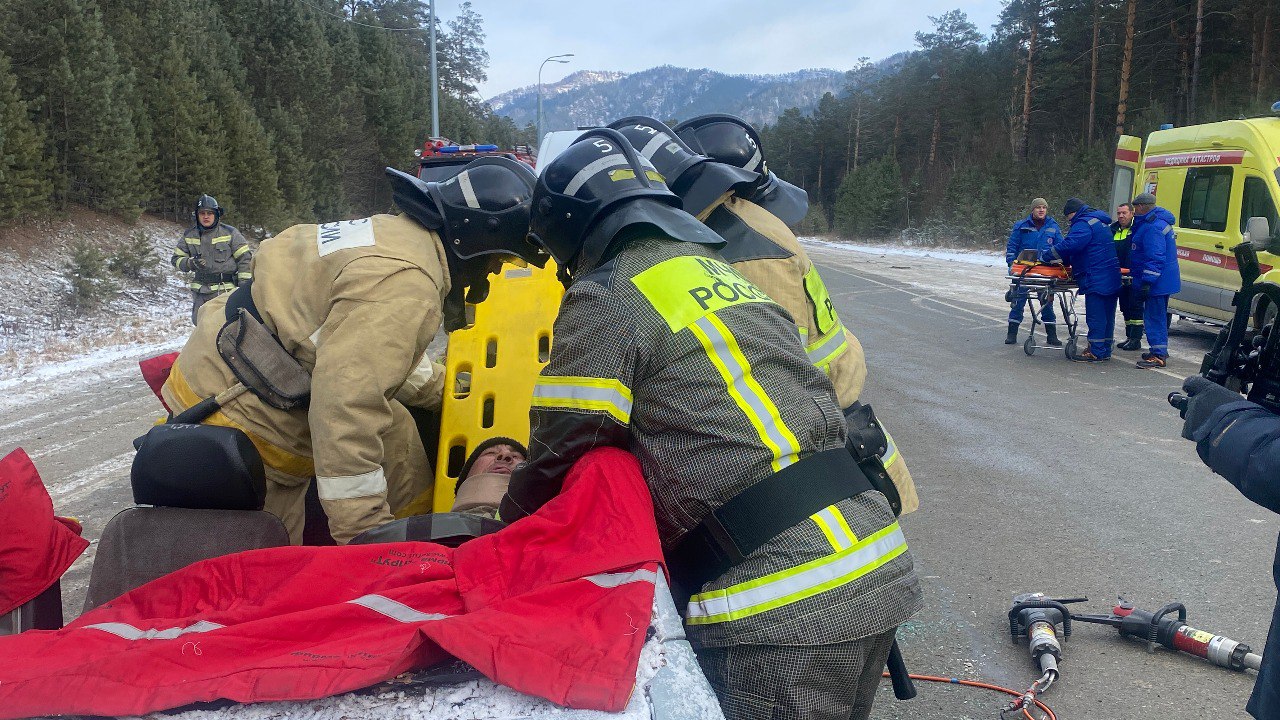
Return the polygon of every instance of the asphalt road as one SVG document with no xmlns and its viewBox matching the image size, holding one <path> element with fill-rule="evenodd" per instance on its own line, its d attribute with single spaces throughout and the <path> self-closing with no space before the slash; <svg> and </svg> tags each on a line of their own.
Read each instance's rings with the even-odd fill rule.
<svg viewBox="0 0 1280 720">
<path fill-rule="evenodd" d="M 815 248 L 811 251 L 842 317 L 866 347 L 870 370 L 866 396 L 899 442 L 919 487 L 922 507 L 903 521 L 926 592 L 925 609 L 899 632 L 911 672 L 982 680 L 1022 690 L 1037 676 L 1025 646 L 1009 639 L 1007 613 L 1014 594 L 1038 590 L 1056 597 L 1088 595 L 1087 612 L 1106 612 L 1119 594 L 1151 611 L 1172 600 L 1187 604 L 1190 624 L 1262 647 L 1276 596 L 1269 572 L 1280 523 L 1273 514 L 1251 503 L 1201 464 L 1191 443 L 1179 438 L 1180 422 L 1164 398 L 1196 367 L 1215 334 L 1189 322 L 1178 322 L 1170 335 L 1174 358 L 1164 373 L 1134 368 L 1137 353 L 1116 352 L 1117 360 L 1095 365 L 1068 362 L 1060 350 L 1026 357 L 1020 345 L 1006 346 L 1001 264 L 990 269 L 921 258 L 864 255 Z M 1064 651 L 1063 678 L 1043 698 L 1060 718 L 1246 718 L 1243 708 L 1254 679 L 1164 651 L 1148 655 L 1145 646 L 1123 640 L 1110 628 L 1078 624 Z M 922 682 L 917 700 L 897 703 L 885 684 L 873 716 L 879 718 L 994 718 L 1006 699 L 995 692 Z"/>
<path fill-rule="evenodd" d="M 876 255 L 815 247 L 811 250 L 842 317 L 867 348 L 870 373 L 866 396 L 896 436 L 919 486 L 923 507 L 903 520 L 926 591 L 926 608 L 901 631 L 904 652 L 913 672 L 983 680 L 1021 689 L 1036 677 L 1024 646 L 1009 642 L 1006 613 L 1014 593 L 1037 590 L 1057 596 L 1088 594 L 1090 611 L 1105 612 L 1120 594 L 1149 610 L 1176 599 L 1188 605 L 1191 624 L 1262 647 L 1275 597 L 1269 570 L 1279 522 L 1202 466 L 1164 397 L 1195 369 L 1214 334 L 1190 323 L 1177 323 L 1170 336 L 1174 359 L 1163 373 L 1133 368 L 1134 353 L 1117 352 L 1118 360 L 1097 366 L 1067 362 L 1059 350 L 1026 357 L 1020 346 L 1004 346 L 1003 266 L 986 268 L 926 258 Z M 129 502 L 130 443 L 160 412 L 132 362 L 119 362 L 42 386 L 26 401 L 0 405 L 0 454 L 21 445 L 33 456 L 60 513 L 78 516 L 95 539 L 108 519 Z M 1066 646 L 1062 680 L 1044 698 L 1062 719 L 1240 718 L 1253 679 L 1162 651 L 1152 655 L 1106 628 L 1080 625 Z M 995 692 L 927 683 L 912 703 L 895 703 L 886 686 L 872 715 L 877 718 L 994 719 L 1006 700 Z M 63 580 L 68 619 L 80 612 L 94 545 Z"/>
</svg>

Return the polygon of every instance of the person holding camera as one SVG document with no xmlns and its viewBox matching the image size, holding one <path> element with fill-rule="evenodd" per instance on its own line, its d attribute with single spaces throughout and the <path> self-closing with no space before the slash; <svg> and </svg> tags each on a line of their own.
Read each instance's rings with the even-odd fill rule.
<svg viewBox="0 0 1280 720">
<path fill-rule="evenodd" d="M 1280 416 L 1226 388 L 1200 376 L 1186 378 L 1183 389 L 1188 397 L 1182 436 L 1197 443 L 1197 452 L 1206 465 L 1233 485 L 1248 499 L 1274 512 L 1280 512 Z M 1246 710 L 1258 720 L 1280 720 L 1280 604 L 1276 604 L 1258 676 Z M 1280 542 L 1273 564 L 1273 577 L 1280 592 Z"/>
</svg>

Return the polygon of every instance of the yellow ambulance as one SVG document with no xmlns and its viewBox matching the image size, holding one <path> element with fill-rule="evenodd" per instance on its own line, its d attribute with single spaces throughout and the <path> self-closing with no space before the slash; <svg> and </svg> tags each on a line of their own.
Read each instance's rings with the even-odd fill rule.
<svg viewBox="0 0 1280 720">
<path fill-rule="evenodd" d="M 1144 151 L 1140 137 L 1121 135 L 1116 151 L 1111 209 L 1144 191 L 1156 195 L 1158 205 L 1169 210 L 1176 218 L 1181 291 L 1169 300 L 1171 313 L 1221 324 L 1229 322 L 1233 314 L 1232 299 L 1241 282 L 1231 249 L 1248 236 L 1258 249 L 1264 280 L 1280 284 L 1280 253 L 1280 230 L 1276 207 L 1280 204 L 1280 117 L 1263 117 L 1164 129 L 1151 133 Z M 1264 299 L 1254 311 L 1258 321 L 1273 319 L 1277 310 Z M 1266 219 L 1266 228 L 1256 218 Z"/>
</svg>

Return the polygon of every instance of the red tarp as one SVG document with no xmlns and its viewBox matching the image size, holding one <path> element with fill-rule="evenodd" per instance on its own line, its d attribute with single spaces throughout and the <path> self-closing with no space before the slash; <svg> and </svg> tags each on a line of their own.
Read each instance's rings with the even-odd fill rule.
<svg viewBox="0 0 1280 720">
<path fill-rule="evenodd" d="M 33 599 L 52 585 L 87 547 L 89 543 L 80 536 L 81 528 L 76 520 L 55 517 L 50 497 L 29 457 L 20 447 L 0 460 L 0 614 L 5 614 Z"/>
<path fill-rule="evenodd" d="M 143 586 L 83 616 L 61 631 L 33 631 L 0 639 L 0 719 L 52 714 L 134 715 L 223 697 L 242 702 L 318 698 L 361 688 L 452 656 L 465 660 L 499 683 L 571 707 L 615 711 L 623 709 L 632 691 L 661 556 L 650 497 L 634 456 L 617 449 L 599 449 L 585 456 L 566 477 L 564 492 L 534 515 L 453 550 L 425 542 L 336 547 L 286 547 L 247 552 L 201 562 Z"/>
<path fill-rule="evenodd" d="M 143 360 L 139 362 L 140 369 L 145 381 L 164 406 L 166 410 L 170 410 L 161 395 L 161 389 L 169 377 L 172 367 L 178 356 L 179 352 L 172 352 Z"/>
</svg>

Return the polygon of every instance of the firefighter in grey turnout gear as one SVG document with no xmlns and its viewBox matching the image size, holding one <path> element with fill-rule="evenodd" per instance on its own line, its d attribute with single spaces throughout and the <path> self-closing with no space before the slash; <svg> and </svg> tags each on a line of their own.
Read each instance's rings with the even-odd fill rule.
<svg viewBox="0 0 1280 720">
<path fill-rule="evenodd" d="M 191 319 L 194 326 L 200 308 L 210 299 L 232 291 L 252 278 L 251 262 L 252 254 L 249 244 L 236 228 L 221 222 L 224 210 L 212 196 L 205 194 L 198 199 L 193 213 L 195 225 L 187 230 L 174 249 L 171 262 L 177 271 L 192 274 L 189 284 L 193 300 Z"/>
<path fill-rule="evenodd" d="M 721 162 L 693 150 L 680 135 L 655 118 L 635 116 L 612 123 L 663 176 L 673 191 L 682 198 L 683 208 L 717 233 L 727 243 L 719 252 L 728 263 L 791 315 L 811 361 L 829 376 L 849 426 L 851 451 L 869 472 L 898 515 L 914 512 L 919 506 L 917 491 L 901 453 L 868 406 L 859 401 L 867 373 L 863 349 L 856 337 L 845 329 L 817 269 L 784 222 L 748 198 L 758 198 L 760 186 L 780 183 L 765 167 L 758 136 L 745 121 L 723 114 L 690 120 L 685 133 L 702 148 L 710 148 L 733 163 Z M 808 205 L 805 192 L 791 186 L 800 196 L 786 195 L 783 199 Z M 774 200 L 769 206 L 782 209 L 783 200 Z"/>
<path fill-rule="evenodd" d="M 558 494 L 565 473 L 586 451 L 604 445 L 627 448 L 637 456 L 654 499 L 658 529 L 691 641 L 729 719 L 867 718 L 897 626 L 919 609 L 922 597 L 905 539 L 884 496 L 873 490 L 845 448 L 846 426 L 828 377 L 810 361 L 786 312 L 716 255 L 724 241 L 683 210 L 656 170 L 614 129 L 588 131 L 543 170 L 534 192 L 530 236 L 564 267 L 567 289 L 555 327 L 551 356 L 533 392 L 529 462 L 516 470 L 500 509 L 501 520 L 514 521 L 534 511 Z"/>
</svg>

